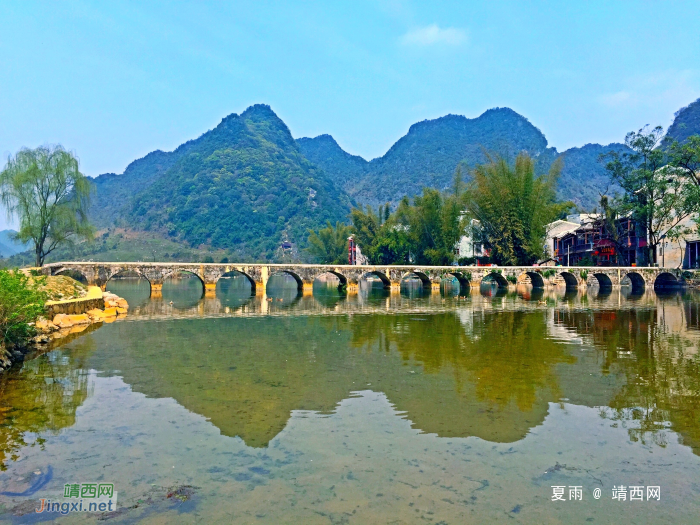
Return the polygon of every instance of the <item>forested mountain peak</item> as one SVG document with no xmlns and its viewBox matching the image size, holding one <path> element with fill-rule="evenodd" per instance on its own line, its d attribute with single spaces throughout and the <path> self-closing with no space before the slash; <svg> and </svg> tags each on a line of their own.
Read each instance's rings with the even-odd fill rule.
<svg viewBox="0 0 700 525">
<path fill-rule="evenodd" d="M 187 242 L 194 246 L 205 244 L 240 254 L 240 258 L 270 259 L 274 257 L 283 239 L 303 246 L 309 229 L 318 227 L 327 221 L 345 220 L 350 208 L 349 197 L 319 169 L 304 157 L 284 122 L 267 105 L 255 105 L 240 114 L 227 115 L 215 128 L 180 146 L 171 154 L 149 154 L 136 165 L 151 169 L 149 183 L 129 175 L 100 177 L 96 180 L 97 196 L 92 215 L 102 227 L 117 223 L 131 228 L 155 231 Z M 155 163 L 162 158 L 168 159 L 167 166 Z"/>
</svg>

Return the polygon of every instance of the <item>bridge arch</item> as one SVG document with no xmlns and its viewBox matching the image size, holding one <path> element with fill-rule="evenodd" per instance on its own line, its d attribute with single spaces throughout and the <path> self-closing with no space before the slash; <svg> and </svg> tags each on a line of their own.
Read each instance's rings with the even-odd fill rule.
<svg viewBox="0 0 700 525">
<path fill-rule="evenodd" d="M 62 267 L 62 268 L 53 273 L 53 275 L 64 275 L 72 278 L 77 281 L 87 285 L 88 284 L 92 284 L 89 280 L 84 272 L 77 268 L 71 267 Z"/>
<path fill-rule="evenodd" d="M 461 272 L 450 272 L 447 274 L 454 277 L 458 280 L 461 287 L 469 287 L 470 285 L 470 280 Z"/>
<path fill-rule="evenodd" d="M 508 282 L 502 274 L 498 272 L 493 271 L 484 276 L 481 282 L 489 282 L 493 281 L 496 282 L 499 288 L 508 288 Z"/>
<path fill-rule="evenodd" d="M 271 274 L 268 279 L 269 284 L 269 279 L 275 275 L 286 274 L 291 276 L 295 280 L 297 285 L 298 291 L 303 291 L 303 281 L 301 277 L 296 273 L 290 270 L 281 270 Z M 267 283 L 266 286 L 267 289 Z"/>
<path fill-rule="evenodd" d="M 598 284 L 600 288 L 612 288 L 613 284 L 612 281 L 608 275 L 603 273 L 593 273 L 593 277 L 596 279 Z"/>
<path fill-rule="evenodd" d="M 682 280 L 677 279 L 675 275 L 669 272 L 660 272 L 656 277 L 654 283 L 654 289 L 655 291 L 659 290 L 664 291 L 677 289 L 683 284 Z"/>
<path fill-rule="evenodd" d="M 164 273 L 162 279 L 164 283 L 167 279 L 171 278 L 179 273 L 186 273 L 194 276 L 198 279 L 201 284 L 203 289 L 205 288 L 205 284 L 201 276 L 194 271 L 178 268 L 176 268 L 171 271 Z"/>
<path fill-rule="evenodd" d="M 544 280 L 542 276 L 539 272 L 531 271 L 525 271 L 518 277 L 518 281 L 524 280 L 524 278 L 528 277 L 533 288 L 544 288 Z"/>
<path fill-rule="evenodd" d="M 402 281 L 403 281 L 410 277 L 414 276 L 420 279 L 424 287 L 430 287 L 432 283 L 429 277 L 425 273 L 418 271 L 411 271 L 402 276 Z"/>
<path fill-rule="evenodd" d="M 318 279 L 325 275 L 332 275 L 339 279 L 338 290 L 343 290 L 347 285 L 348 281 L 346 277 L 341 273 L 334 270 L 329 270 L 313 277 L 313 284 L 315 285 Z"/>
<path fill-rule="evenodd" d="M 632 290 L 632 293 L 641 293 L 644 291 L 646 284 L 644 279 L 639 273 L 635 272 L 629 272 L 624 276 L 623 281 L 626 279 L 630 281 L 631 286 Z"/>
<path fill-rule="evenodd" d="M 218 283 L 221 279 L 226 278 L 230 278 L 240 276 L 244 277 L 251 286 L 251 295 L 256 295 L 256 285 L 255 281 L 251 276 L 246 273 L 239 270 L 231 270 L 222 274 L 217 281 L 217 286 L 218 288 Z"/>
<path fill-rule="evenodd" d="M 375 270 L 366 273 L 362 275 L 361 279 L 365 279 L 369 276 L 373 276 L 379 278 L 382 282 L 385 288 L 391 288 L 391 282 L 389 278 L 384 273 L 380 271 Z"/>
</svg>

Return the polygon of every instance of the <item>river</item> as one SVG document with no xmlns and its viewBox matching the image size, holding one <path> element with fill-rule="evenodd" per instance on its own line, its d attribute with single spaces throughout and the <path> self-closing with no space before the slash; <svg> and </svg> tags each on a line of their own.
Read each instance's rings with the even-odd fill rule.
<svg viewBox="0 0 700 525">
<path fill-rule="evenodd" d="M 112 523 L 457 523 L 697 523 L 700 512 L 700 299 L 695 292 L 631 295 L 626 289 L 578 291 L 517 289 L 504 293 L 491 286 L 466 291 L 447 285 L 441 292 L 423 292 L 415 282 L 398 294 L 363 285 L 357 294 L 341 295 L 331 286 L 319 287 L 314 294 L 299 295 L 287 282 L 270 283 L 269 295 L 253 297 L 236 278 L 203 298 L 199 281 L 185 279 L 164 284 L 162 296 L 150 297 L 145 281 L 110 281 L 108 288 L 127 298 L 131 306 L 128 317 L 97 328 L 0 375 L 0 523 L 93 523 L 97 514 L 35 512 L 41 498 L 62 499 L 65 484 L 110 483 L 118 493 L 117 511 L 107 515 Z M 554 499 L 555 487 L 564 487 L 562 499 Z"/>
</svg>

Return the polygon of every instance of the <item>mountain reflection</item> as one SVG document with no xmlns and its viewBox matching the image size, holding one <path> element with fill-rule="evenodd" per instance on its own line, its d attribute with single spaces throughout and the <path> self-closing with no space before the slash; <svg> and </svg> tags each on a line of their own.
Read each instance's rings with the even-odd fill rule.
<svg viewBox="0 0 700 525">
<path fill-rule="evenodd" d="M 248 446 L 264 447 L 284 429 L 294 410 L 331 414 L 339 402 L 362 390 L 381 391 L 416 429 L 443 437 L 477 437 L 494 442 L 515 442 L 546 418 L 550 404 L 562 401 L 600 408 L 601 415 L 627 427 L 631 439 L 664 445 L 670 427 L 697 453 L 700 441 L 699 396 L 700 367 L 697 355 L 697 306 L 685 296 L 659 300 L 650 294 L 635 298 L 634 309 L 618 292 L 606 298 L 573 297 L 565 292 L 546 295 L 547 306 L 515 294 L 486 299 L 479 295 L 458 301 L 433 296 L 414 302 L 421 308 L 405 312 L 393 310 L 401 296 L 385 294 L 375 302 L 361 298 L 373 310 L 362 313 L 351 300 L 339 295 L 322 298 L 304 296 L 285 308 L 286 316 L 264 315 L 284 308 L 273 301 L 263 304 L 254 296 L 241 312 L 242 316 L 166 318 L 114 323 L 88 336 L 98 349 L 90 358 L 89 367 L 121 375 L 135 390 L 153 397 L 171 397 L 189 410 L 207 417 L 224 435 L 242 438 Z M 333 315 L 322 315 L 324 305 L 333 310 Z"/>
</svg>

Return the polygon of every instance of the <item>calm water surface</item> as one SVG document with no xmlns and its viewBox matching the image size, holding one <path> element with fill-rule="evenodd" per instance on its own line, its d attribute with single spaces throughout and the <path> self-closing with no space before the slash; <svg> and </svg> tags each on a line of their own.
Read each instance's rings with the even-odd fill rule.
<svg viewBox="0 0 700 525">
<path fill-rule="evenodd" d="M 415 283 L 405 283 L 400 292 L 388 293 L 366 282 L 358 294 L 342 295 L 331 285 L 317 285 L 313 294 L 299 296 L 283 277 L 265 296 L 251 297 L 248 285 L 235 278 L 221 283 L 214 295 L 204 297 L 197 279 L 184 279 L 164 284 L 162 296 L 150 298 L 147 282 L 111 281 L 108 288 L 126 297 L 132 306 L 128 317 L 85 334 L 0 376 L 0 521 L 15 523 L 92 523 L 97 516 L 35 514 L 38 499 L 61 497 L 65 483 L 112 482 L 119 494 L 119 513 L 108 517 L 115 523 L 698 523 L 700 514 L 700 311 L 697 294 L 689 293 L 631 296 L 623 290 L 578 292 L 518 290 L 504 293 L 490 286 L 468 292 L 449 282 L 440 293 L 426 293 Z M 661 486 L 661 501 L 619 501 L 611 499 L 613 486 Z M 552 502 L 552 485 L 582 487 L 583 501 Z M 603 492 L 599 501 L 592 497 L 596 487 Z"/>
</svg>

